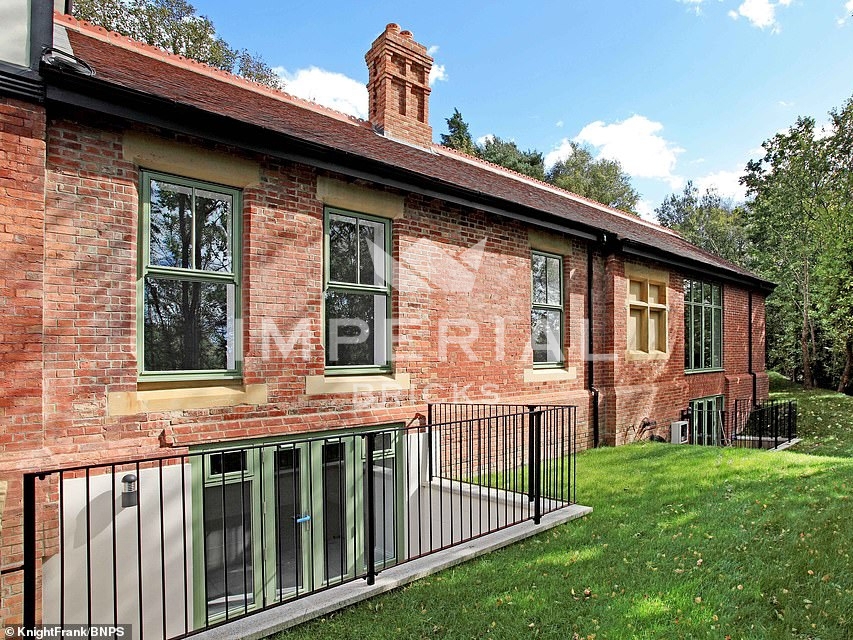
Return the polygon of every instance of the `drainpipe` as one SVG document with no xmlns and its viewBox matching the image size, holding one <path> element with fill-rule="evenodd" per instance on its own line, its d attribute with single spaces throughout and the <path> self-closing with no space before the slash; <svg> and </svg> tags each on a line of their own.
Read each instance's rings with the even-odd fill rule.
<svg viewBox="0 0 853 640">
<path fill-rule="evenodd" d="M 593 296 L 593 243 L 588 243 L 587 248 L 587 306 L 588 328 L 587 367 L 587 386 L 592 395 L 592 415 L 593 437 L 593 446 L 598 448 L 599 442 L 599 390 L 595 387 L 594 364 L 593 356 L 595 352 L 594 341 L 594 320 L 593 315 L 594 311 Z"/>
<path fill-rule="evenodd" d="M 753 361 L 753 293 L 750 289 L 748 293 L 748 371 L 752 378 L 752 405 L 756 407 L 757 397 L 757 375 L 754 370 Z"/>
</svg>

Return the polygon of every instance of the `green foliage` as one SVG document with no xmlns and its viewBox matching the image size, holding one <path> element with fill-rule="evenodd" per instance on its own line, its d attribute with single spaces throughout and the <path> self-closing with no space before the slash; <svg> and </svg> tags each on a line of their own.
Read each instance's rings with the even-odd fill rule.
<svg viewBox="0 0 853 640">
<path fill-rule="evenodd" d="M 559 187 L 609 206 L 636 214 L 636 206 L 640 195 L 632 186 L 628 175 L 622 171 L 621 165 L 616 161 L 600 158 L 594 159 L 589 148 L 571 141 L 571 153 L 567 158 L 556 163 L 547 173 L 546 180 Z"/>
<path fill-rule="evenodd" d="M 788 131 L 779 133 L 763 144 L 765 156 L 749 163 L 743 181 L 750 195 L 748 223 L 757 268 L 780 285 L 768 302 L 768 358 L 770 365 L 802 378 L 806 386 L 834 384 L 839 390 L 849 389 L 853 375 L 853 235 L 850 222 L 853 218 L 853 177 L 853 102 L 851 98 L 841 109 L 830 111 L 831 125 L 825 132 L 817 130 L 813 118 L 799 118 Z"/>
<path fill-rule="evenodd" d="M 700 195 L 698 188 L 689 181 L 681 194 L 672 194 L 655 210 L 660 224 L 677 231 L 690 242 L 736 264 L 749 268 L 752 262 L 746 229 L 743 209 L 734 206 L 731 200 L 723 199 L 716 190 L 709 189 Z"/>
<path fill-rule="evenodd" d="M 532 177 L 541 180 L 545 178 L 544 165 L 544 157 L 541 151 L 533 150 L 522 151 L 514 141 L 507 141 L 493 135 L 487 139 L 483 145 L 478 148 L 478 155 L 483 159 L 506 168 Z"/>
<path fill-rule="evenodd" d="M 477 144 L 472 138 L 469 127 L 458 109 L 454 109 L 453 115 L 446 119 L 448 134 L 441 134 L 441 145 L 466 153 L 525 175 L 548 182 L 577 194 L 607 205 L 635 214 L 639 195 L 632 187 L 629 176 L 623 172 L 618 162 L 605 159 L 594 159 L 590 149 L 571 142 L 572 152 L 568 158 L 557 163 L 546 174 L 544 163 L 544 153 L 534 149 L 522 151 L 514 141 L 505 140 L 495 136 L 489 136 L 483 144 Z"/>
<path fill-rule="evenodd" d="M 446 147 L 472 155 L 477 155 L 477 147 L 470 133 L 468 125 L 464 120 L 460 111 L 455 108 L 452 116 L 445 119 L 448 127 L 448 134 L 441 134 L 441 144 Z"/>
<path fill-rule="evenodd" d="M 795 451 L 777 452 L 662 445 L 646 443 L 583 452 L 577 457 L 578 500 L 595 508 L 591 515 L 296 628 L 276 637 L 292 639 L 397 638 L 626 638 L 815 638 L 841 640 L 849 637 L 853 592 L 850 581 L 853 481 L 853 398 L 829 392 L 805 391 L 787 383 L 783 396 L 797 399 L 801 408 L 799 428 L 805 442 Z"/>
<path fill-rule="evenodd" d="M 197 15 L 194 7 L 185 0 L 75 0 L 72 11 L 76 17 L 172 53 L 204 63 L 216 68 L 235 73 L 247 79 L 275 88 L 281 88 L 281 80 L 263 59 L 244 50 L 234 49 L 218 35 L 212 22 L 206 17 Z"/>
</svg>

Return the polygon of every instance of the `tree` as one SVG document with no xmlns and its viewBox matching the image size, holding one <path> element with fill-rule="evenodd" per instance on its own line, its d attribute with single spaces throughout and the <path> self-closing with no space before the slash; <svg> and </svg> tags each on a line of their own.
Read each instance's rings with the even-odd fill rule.
<svg viewBox="0 0 853 640">
<path fill-rule="evenodd" d="M 543 181 L 545 176 L 544 165 L 544 156 L 540 151 L 534 150 L 522 151 L 514 141 L 506 141 L 491 135 L 480 148 L 478 155 L 485 160 L 517 172 Z"/>
<path fill-rule="evenodd" d="M 478 155 L 478 149 L 470 133 L 468 125 L 464 120 L 461 113 L 458 109 L 454 108 L 454 112 L 451 117 L 445 119 L 448 127 L 448 134 L 441 134 L 441 144 L 446 147 L 472 155 Z"/>
<path fill-rule="evenodd" d="M 281 79 L 265 61 L 245 50 L 234 49 L 217 34 L 214 26 L 209 18 L 197 15 L 194 7 L 185 0 L 76 0 L 73 4 L 73 12 L 76 17 L 139 41 L 229 72 L 233 72 L 249 80 L 274 88 L 282 88 Z"/>
<path fill-rule="evenodd" d="M 640 195 L 632 186 L 628 174 L 624 173 L 619 162 L 602 158 L 594 159 L 589 148 L 570 141 L 571 153 L 567 158 L 556 163 L 547 173 L 546 180 L 554 185 L 609 206 L 636 214 L 636 206 Z"/>
<path fill-rule="evenodd" d="M 828 175 L 824 140 L 815 135 L 815 123 L 813 118 L 799 118 L 787 132 L 779 133 L 762 144 L 766 154 L 762 159 L 748 162 L 745 175 L 741 180 L 752 200 L 749 204 L 749 222 L 751 237 L 757 248 L 755 255 L 761 272 L 779 284 L 776 293 L 781 307 L 795 308 L 800 319 L 799 346 L 804 387 L 809 388 L 815 384 L 814 366 L 818 356 L 818 342 L 814 316 L 815 306 L 813 295 L 816 261 L 814 256 L 822 250 L 815 235 L 817 218 L 825 213 L 829 204 Z M 772 362 L 774 347 L 786 343 L 782 336 L 771 336 L 769 341 Z M 786 309 L 785 316 L 793 315 Z M 794 329 L 786 324 L 786 330 Z"/>
<path fill-rule="evenodd" d="M 738 265 L 749 267 L 751 262 L 743 209 L 734 206 L 731 200 L 722 198 L 716 190 L 708 189 L 700 195 L 699 190 L 690 180 L 681 194 L 670 194 L 655 211 L 660 224 L 677 231 L 690 242 Z"/>
</svg>

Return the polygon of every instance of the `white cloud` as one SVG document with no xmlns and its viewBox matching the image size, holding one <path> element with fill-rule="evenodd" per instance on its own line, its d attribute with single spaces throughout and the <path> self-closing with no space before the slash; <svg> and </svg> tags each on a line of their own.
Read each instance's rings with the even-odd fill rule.
<svg viewBox="0 0 853 640">
<path fill-rule="evenodd" d="M 795 104 L 792 102 L 788 102 L 783 100 L 779 100 L 781 101 L 778 101 L 778 105 L 783 108 L 789 108 L 793 106 Z"/>
<path fill-rule="evenodd" d="M 648 200 L 642 199 L 637 202 L 636 211 L 642 219 L 653 222 L 657 222 L 657 216 L 654 210 L 654 205 Z"/>
<path fill-rule="evenodd" d="M 815 138 L 819 140 L 827 138 L 835 134 L 835 129 L 834 125 L 831 121 L 827 120 L 822 122 L 815 122 L 815 135 L 814 133 Z"/>
<path fill-rule="evenodd" d="M 705 192 L 708 189 L 715 189 L 723 198 L 731 198 L 736 202 L 743 202 L 746 198 L 746 191 L 744 186 L 739 184 L 739 180 L 742 174 L 742 171 L 728 171 L 722 170 L 694 179 L 694 184 L 699 190 L 700 194 Z"/>
<path fill-rule="evenodd" d="M 680 3 L 687 5 L 694 12 L 698 15 L 702 15 L 702 4 L 704 0 L 675 0 Z"/>
<path fill-rule="evenodd" d="M 437 45 L 431 45 L 427 50 L 427 54 L 431 56 L 433 56 L 438 52 L 440 47 Z"/>
<path fill-rule="evenodd" d="M 758 28 L 763 29 L 770 27 L 773 33 L 777 33 L 781 30 L 776 18 L 776 10 L 781 6 L 789 6 L 793 0 L 779 0 L 775 3 L 770 0 L 744 0 L 740 5 L 737 10 L 730 10 L 728 14 L 732 19 L 745 18 L 754 26 Z"/>
<path fill-rule="evenodd" d="M 568 158 L 573 152 L 569 138 L 563 138 L 553 149 L 544 156 L 544 162 L 546 170 L 551 168 L 555 164 Z"/>
<path fill-rule="evenodd" d="M 476 139 L 476 143 L 481 146 L 494 139 L 495 138 L 494 134 L 489 133 L 479 137 Z"/>
<path fill-rule="evenodd" d="M 274 69 L 285 82 L 285 91 L 293 95 L 359 118 L 366 119 L 368 115 L 368 93 L 364 84 L 340 73 L 312 66 L 306 69 L 300 69 L 292 74 L 280 66 Z"/>
<path fill-rule="evenodd" d="M 556 127 L 561 128 L 564 126 L 564 121 L 562 120 L 558 120 L 555 124 Z"/>
<path fill-rule="evenodd" d="M 446 81 L 448 78 L 445 65 L 433 64 L 430 71 L 429 76 L 429 85 L 431 86 L 435 84 L 435 82 L 442 81 Z"/>
<path fill-rule="evenodd" d="M 619 161 L 624 171 L 634 177 L 655 179 L 667 182 L 672 189 L 679 189 L 683 184 L 683 179 L 673 173 L 677 160 L 677 156 L 685 150 L 668 141 L 659 134 L 663 129 L 663 125 L 640 115 L 635 115 L 623 121 L 607 124 L 601 121 L 593 122 L 585 126 L 575 138 L 575 142 L 586 143 L 598 149 L 598 156 Z"/>
<path fill-rule="evenodd" d="M 839 26 L 844 26 L 851 18 L 851 14 L 853 14 L 853 0 L 847 0 L 844 5 L 843 9 L 845 14 L 836 21 Z"/>
</svg>

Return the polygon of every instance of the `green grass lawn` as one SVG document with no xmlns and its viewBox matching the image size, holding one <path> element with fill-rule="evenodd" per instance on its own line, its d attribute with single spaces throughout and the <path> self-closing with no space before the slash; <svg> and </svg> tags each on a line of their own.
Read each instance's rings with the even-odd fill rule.
<svg viewBox="0 0 853 640">
<path fill-rule="evenodd" d="M 591 451 L 578 455 L 578 502 L 595 507 L 592 515 L 280 635 L 284 638 L 599 638 L 850 638 L 853 633 L 853 508 L 853 399 L 824 391 L 805 392 L 774 377 L 774 394 L 799 400 L 801 445 L 783 453 L 645 443 Z"/>
</svg>

